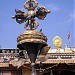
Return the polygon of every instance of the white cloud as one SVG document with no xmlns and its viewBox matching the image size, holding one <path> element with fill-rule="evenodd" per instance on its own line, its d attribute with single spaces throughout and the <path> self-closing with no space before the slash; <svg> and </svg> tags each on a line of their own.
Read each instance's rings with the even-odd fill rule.
<svg viewBox="0 0 75 75">
<path fill-rule="evenodd" d="M 75 17 L 75 11 L 74 11 L 70 13 L 69 13 L 67 17 L 68 18 L 67 22 L 71 22 L 74 21 Z"/>
<path fill-rule="evenodd" d="M 44 5 L 46 8 L 51 10 L 52 11 L 58 11 L 60 8 L 52 3 L 48 4 L 46 4 Z M 38 6 L 41 6 L 42 4 L 39 3 Z"/>
<path fill-rule="evenodd" d="M 75 23 L 74 19 L 75 21 L 75 11 L 73 11 L 69 13 L 65 16 L 64 15 L 64 20 L 63 20 L 57 24 L 61 25 L 64 25 L 72 23 Z"/>
<path fill-rule="evenodd" d="M 47 4 L 46 7 L 53 11 L 58 11 L 60 8 L 57 6 L 51 3 L 52 4 Z"/>
</svg>

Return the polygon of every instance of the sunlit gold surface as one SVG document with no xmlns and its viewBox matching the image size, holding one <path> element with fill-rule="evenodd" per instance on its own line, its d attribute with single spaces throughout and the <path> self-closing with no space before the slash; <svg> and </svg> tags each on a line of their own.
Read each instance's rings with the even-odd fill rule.
<svg viewBox="0 0 75 75">
<path fill-rule="evenodd" d="M 33 30 L 28 30 L 28 31 L 21 33 L 21 34 L 17 39 L 18 44 L 25 43 L 23 42 L 28 42 L 41 43 L 46 43 L 47 41 L 47 37 L 41 32 Z"/>
<path fill-rule="evenodd" d="M 55 36 L 53 39 L 53 42 L 54 46 L 58 47 L 56 48 L 61 48 L 62 44 L 62 40 L 59 36 Z"/>
</svg>

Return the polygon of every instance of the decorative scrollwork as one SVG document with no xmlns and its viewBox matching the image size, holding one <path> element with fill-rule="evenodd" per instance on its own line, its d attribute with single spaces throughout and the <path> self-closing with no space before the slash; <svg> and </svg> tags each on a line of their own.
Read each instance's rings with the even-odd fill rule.
<svg viewBox="0 0 75 75">
<path fill-rule="evenodd" d="M 61 48 L 62 44 L 62 40 L 59 36 L 55 36 L 53 39 L 53 42 L 54 46 L 58 47 L 56 48 Z"/>
<path fill-rule="evenodd" d="M 33 10 L 37 7 L 38 3 L 36 0 L 31 0 L 31 3 L 30 0 L 27 0 L 24 4 L 24 8 L 28 9 L 29 10 Z"/>
<path fill-rule="evenodd" d="M 35 10 L 36 6 L 37 8 L 38 2 L 35 0 L 27 0 L 24 4 L 24 8 L 25 8 L 29 11 L 27 13 L 23 11 L 25 10 L 16 9 L 16 11 L 15 9 L 16 15 L 11 18 L 16 19 L 16 22 L 20 24 L 26 22 L 25 26 L 23 27 L 27 30 L 35 30 L 39 25 L 37 21 L 35 19 L 36 16 L 38 19 L 44 20 L 44 19 L 48 13 L 52 12 L 51 11 L 46 9 L 45 6 L 42 6 L 38 7 L 36 11 Z"/>
<path fill-rule="evenodd" d="M 42 6 L 38 7 L 36 12 L 38 19 L 40 19 L 44 20 L 44 19 L 48 13 L 52 12 L 51 11 L 46 9 L 45 6 Z"/>
</svg>

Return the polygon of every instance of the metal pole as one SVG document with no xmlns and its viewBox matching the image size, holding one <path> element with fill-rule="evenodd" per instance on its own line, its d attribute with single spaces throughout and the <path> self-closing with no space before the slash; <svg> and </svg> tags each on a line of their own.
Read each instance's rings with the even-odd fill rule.
<svg viewBox="0 0 75 75">
<path fill-rule="evenodd" d="M 31 0 L 30 1 L 30 9 L 31 7 Z"/>
<path fill-rule="evenodd" d="M 1 50 L 1 46 L 0 44 L 0 48 Z"/>
<path fill-rule="evenodd" d="M 35 63 L 31 63 L 31 75 L 37 75 L 35 67 Z M 30 9 L 31 7 L 32 2 L 31 4 L 31 2 L 33 1 L 30 0 Z"/>
<path fill-rule="evenodd" d="M 35 67 L 35 63 L 31 63 L 31 68 L 32 72 L 31 70 L 31 75 L 37 75 Z"/>
</svg>

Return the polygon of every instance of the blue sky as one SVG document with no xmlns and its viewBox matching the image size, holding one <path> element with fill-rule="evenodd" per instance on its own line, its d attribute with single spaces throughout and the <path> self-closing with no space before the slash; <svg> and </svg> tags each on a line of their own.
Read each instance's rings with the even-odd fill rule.
<svg viewBox="0 0 75 75">
<path fill-rule="evenodd" d="M 50 14 L 48 14 L 46 18 L 44 19 L 46 20 L 38 20 L 40 26 L 39 26 L 37 30 L 40 31 L 38 30 L 42 29 L 44 34 L 48 37 L 48 43 L 53 49 L 54 47 L 52 43 L 52 39 L 56 36 L 60 36 L 62 38 L 63 42 L 62 48 L 63 47 L 64 49 L 65 44 L 68 44 L 68 32 L 70 32 L 71 38 L 70 36 L 71 41 L 70 39 L 70 45 L 71 47 L 75 46 L 75 39 L 74 41 L 75 36 L 74 31 L 75 33 L 75 25 L 74 21 L 75 17 L 74 12 L 75 14 L 74 5 L 75 0 L 36 0 L 40 3 L 39 4 L 38 6 L 42 5 L 46 6 L 46 8 L 52 11 Z M 1 0 L 0 3 L 0 11 L 1 9 L 0 14 L 0 42 L 1 48 L 16 48 L 17 44 L 16 39 L 20 34 L 20 33 L 25 31 L 24 27 L 24 23 L 20 25 L 14 20 L 11 17 L 15 15 L 15 11 L 13 10 L 18 9 L 24 9 L 23 5 L 26 0 Z"/>
</svg>

